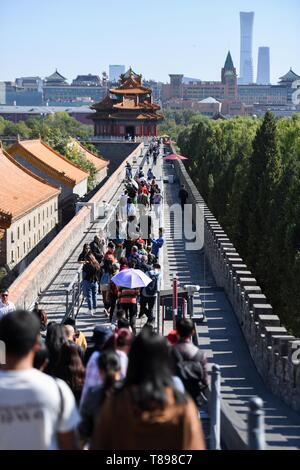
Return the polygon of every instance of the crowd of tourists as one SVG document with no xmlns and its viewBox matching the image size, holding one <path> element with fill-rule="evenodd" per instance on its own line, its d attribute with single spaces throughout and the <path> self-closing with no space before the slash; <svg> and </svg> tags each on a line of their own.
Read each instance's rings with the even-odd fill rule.
<svg viewBox="0 0 300 470">
<path fill-rule="evenodd" d="M 97 324 L 97 317 L 92 339 L 89 343 L 73 318 L 67 318 L 62 324 L 49 320 L 47 312 L 36 307 L 32 312 L 17 310 L 9 299 L 9 291 L 2 291 L 0 307 L 0 346 L 5 345 L 5 363 L 0 366 L 0 449 L 41 449 L 144 450 L 201 450 L 206 447 L 198 411 L 205 402 L 204 392 L 207 386 L 206 356 L 192 343 L 196 328 L 190 318 L 177 319 L 176 328 L 164 337 L 155 332 L 155 305 L 161 282 L 160 250 L 164 244 L 163 230 L 160 226 L 158 239 L 153 237 L 153 219 L 161 216 L 155 205 L 161 205 L 162 196 L 151 167 L 145 176 L 141 167 L 133 179 L 132 169 L 127 165 L 125 185 L 116 217 L 105 234 L 100 232 L 91 243 L 84 245 L 78 259 L 83 271 L 82 287 L 90 316 L 98 310 L 97 299 L 101 293 L 108 326 Z M 149 159 L 159 157 L 159 142 L 154 140 L 149 149 Z M 136 326 L 137 316 L 148 319 L 139 332 Z"/>
<path fill-rule="evenodd" d="M 154 308 L 161 281 L 160 251 L 165 242 L 163 228 L 159 227 L 163 197 L 151 165 L 145 175 L 142 167 L 139 168 L 135 176 L 133 177 L 131 164 L 127 163 L 125 173 L 124 190 L 121 195 L 115 216 L 107 228 L 106 232 L 99 233 L 90 244 L 85 244 L 78 258 L 78 262 L 83 264 L 83 278 L 82 285 L 88 308 L 88 313 L 93 317 L 97 309 L 97 294 L 101 294 L 104 306 L 104 311 L 113 327 L 117 324 L 117 310 L 121 308 L 125 313 L 126 318 L 129 322 L 132 332 L 136 334 L 136 322 L 137 316 L 141 317 L 146 316 L 148 324 L 153 325 L 155 319 Z M 156 140 L 149 148 L 148 152 L 153 160 L 160 146 Z M 157 221 L 158 228 L 158 238 L 153 235 L 155 221 Z M 142 272 L 149 278 L 149 284 L 143 283 Z M 122 284 L 122 279 L 126 278 L 126 283 Z"/>
<path fill-rule="evenodd" d="M 75 322 L 69 320 L 62 324 L 47 321 L 47 314 L 39 309 L 32 312 L 19 310 L 6 314 L 0 321 L 0 339 L 6 346 L 6 362 L 0 369 L 0 449 L 87 449 L 120 450 L 198 450 L 206 448 L 197 407 L 207 382 L 205 370 L 205 358 L 191 340 L 195 331 L 192 319 L 178 319 L 176 331 L 171 334 L 169 340 L 157 334 L 151 326 L 147 325 L 134 337 L 122 311 L 118 312 L 117 328 L 113 329 L 105 326 L 95 326 L 92 343 L 88 348 L 83 333 L 77 330 Z M 195 371 L 200 368 L 202 372 L 201 386 L 196 387 L 192 380 L 186 378 L 186 364 L 194 364 Z"/>
</svg>

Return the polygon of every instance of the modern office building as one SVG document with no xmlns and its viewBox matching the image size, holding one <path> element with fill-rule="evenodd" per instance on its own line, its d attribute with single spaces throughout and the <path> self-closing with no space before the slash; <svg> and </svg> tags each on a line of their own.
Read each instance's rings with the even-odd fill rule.
<svg viewBox="0 0 300 470">
<path fill-rule="evenodd" d="M 254 82 L 253 73 L 253 60 L 252 56 L 253 34 L 254 12 L 240 12 L 240 71 L 239 84 L 251 84 Z"/>
<path fill-rule="evenodd" d="M 109 65 L 109 80 L 111 83 L 115 83 L 119 81 L 121 75 L 125 73 L 125 65 Z"/>
<path fill-rule="evenodd" d="M 270 48 L 268 47 L 259 47 L 258 54 L 257 78 L 257 79 L 256 83 L 260 85 L 266 85 L 270 84 Z"/>
<path fill-rule="evenodd" d="M 35 77 L 20 77 L 15 80 L 17 86 L 22 88 L 25 91 L 35 91 L 42 92 L 43 86 L 43 79 L 37 76 L 33 76 Z"/>
<path fill-rule="evenodd" d="M 43 101 L 43 93 L 37 89 L 25 89 L 17 84 L 16 82 L 7 81 L 3 82 L 0 82 L 0 105 L 10 105 L 23 106 L 30 105 L 37 106 L 42 105 Z"/>
<path fill-rule="evenodd" d="M 237 87 L 237 75 L 230 52 L 228 52 L 224 65 L 221 71 L 221 81 L 203 81 L 199 80 L 186 83 L 183 80 L 183 74 L 170 74 L 170 84 L 163 85 L 162 90 L 162 94 L 163 102 L 166 103 L 171 100 L 173 101 L 179 99 L 199 102 L 208 98 L 213 98 L 216 100 L 231 99 L 236 100 L 238 96 Z"/>
</svg>

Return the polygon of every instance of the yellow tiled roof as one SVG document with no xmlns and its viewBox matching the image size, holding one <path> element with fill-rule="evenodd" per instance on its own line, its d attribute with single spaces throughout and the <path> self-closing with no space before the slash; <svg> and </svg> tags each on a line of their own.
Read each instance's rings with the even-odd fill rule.
<svg viewBox="0 0 300 470">
<path fill-rule="evenodd" d="M 88 173 L 83 170 L 78 166 L 61 155 L 39 139 L 34 140 L 20 140 L 7 150 L 13 156 L 14 156 L 21 152 L 22 156 L 30 161 L 34 160 L 34 164 L 39 163 L 42 167 L 47 174 L 50 170 L 51 175 L 65 181 L 69 185 L 74 186 L 89 177 Z"/>
<path fill-rule="evenodd" d="M 0 212 L 3 216 L 3 223 L 6 218 L 6 226 L 8 220 L 13 220 L 25 214 L 41 204 L 56 196 L 60 193 L 59 189 L 51 185 L 22 166 L 4 150 L 0 148 L 0 172 L 1 176 L 0 195 Z"/>
<path fill-rule="evenodd" d="M 109 162 L 94 154 L 88 150 L 77 141 L 74 139 L 73 141 L 72 139 L 72 144 L 85 155 L 85 156 L 95 167 L 98 172 L 107 166 L 108 166 Z"/>
</svg>

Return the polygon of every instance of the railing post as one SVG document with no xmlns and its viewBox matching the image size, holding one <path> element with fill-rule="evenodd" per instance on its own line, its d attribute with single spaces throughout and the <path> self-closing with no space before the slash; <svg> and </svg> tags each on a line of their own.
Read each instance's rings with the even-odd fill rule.
<svg viewBox="0 0 300 470">
<path fill-rule="evenodd" d="M 173 277 L 173 297 L 172 301 L 173 311 L 173 329 L 177 328 L 176 327 L 176 323 L 178 311 L 178 279 L 176 274 L 174 272 Z"/>
<path fill-rule="evenodd" d="M 212 369 L 211 384 L 211 392 L 210 415 L 210 450 L 220 450 L 221 448 L 220 444 L 221 428 L 221 376 L 220 367 L 217 365 L 213 365 Z"/>
<path fill-rule="evenodd" d="M 75 316 L 75 309 L 76 293 L 76 283 L 74 283 L 72 290 L 72 318 L 76 317 Z"/>
<path fill-rule="evenodd" d="M 249 449 L 254 450 L 264 450 L 265 446 L 264 418 L 263 402 L 261 398 L 257 397 L 252 397 L 249 402 L 248 425 L 248 443 Z"/>
<path fill-rule="evenodd" d="M 70 291 L 66 290 L 66 310 L 65 315 L 66 317 L 69 307 L 69 292 Z"/>
</svg>

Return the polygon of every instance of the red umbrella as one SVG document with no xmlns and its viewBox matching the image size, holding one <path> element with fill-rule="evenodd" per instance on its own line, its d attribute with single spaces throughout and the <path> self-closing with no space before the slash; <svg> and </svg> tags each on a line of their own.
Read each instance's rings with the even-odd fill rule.
<svg viewBox="0 0 300 470">
<path fill-rule="evenodd" d="M 170 154 L 163 158 L 163 160 L 185 160 L 188 158 L 174 153 L 172 154 Z"/>
<path fill-rule="evenodd" d="M 166 142 L 164 143 L 168 145 L 175 144 L 176 144 L 176 142 L 172 140 L 170 140 Z"/>
</svg>

